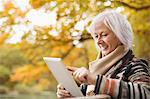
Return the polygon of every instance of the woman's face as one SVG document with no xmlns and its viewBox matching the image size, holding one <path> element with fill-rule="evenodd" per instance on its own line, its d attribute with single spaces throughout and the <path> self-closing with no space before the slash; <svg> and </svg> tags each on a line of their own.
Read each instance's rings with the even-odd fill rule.
<svg viewBox="0 0 150 99">
<path fill-rule="evenodd" d="M 101 21 L 102 22 L 97 22 L 96 26 L 95 27 L 95 33 L 93 34 L 92 35 L 96 43 L 100 49 L 102 53 L 102 57 L 106 56 L 107 55 L 117 48 L 120 44 L 121 46 L 121 42 L 119 40 L 111 30 Z"/>
</svg>

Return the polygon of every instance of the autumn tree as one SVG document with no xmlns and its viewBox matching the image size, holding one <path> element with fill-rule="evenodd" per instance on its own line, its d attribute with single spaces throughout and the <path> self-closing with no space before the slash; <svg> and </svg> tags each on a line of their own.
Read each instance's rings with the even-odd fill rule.
<svg viewBox="0 0 150 99">
<path fill-rule="evenodd" d="M 14 28 L 19 29 L 19 33 L 22 33 L 21 40 L 15 44 L 12 44 L 14 48 L 18 48 L 23 54 L 29 63 L 21 65 L 13 70 L 11 71 L 13 75 L 10 75 L 10 81 L 15 82 L 17 86 L 28 86 L 28 88 L 32 88 L 36 90 L 37 89 L 41 91 L 50 89 L 55 90 L 56 82 L 51 74 L 48 70 L 46 65 L 41 57 L 47 56 L 56 57 L 61 57 L 66 65 L 79 67 L 82 66 L 88 67 L 88 63 L 96 58 L 97 52 L 93 41 L 87 29 L 92 20 L 94 16 L 106 9 L 113 9 L 118 12 L 122 13 L 126 15 L 132 25 L 134 33 L 134 43 L 133 48 L 136 55 L 143 58 L 148 59 L 150 58 L 150 28 L 149 30 L 150 24 L 150 1 L 148 0 L 139 1 L 135 0 L 75 0 L 30 0 L 30 6 L 25 9 L 27 10 L 22 10 L 14 5 L 13 2 L 8 0 L 9 1 L 3 2 L 4 10 L 1 12 L 0 17 L 3 23 L 1 26 L 0 37 L 0 44 L 7 44 L 7 40 L 14 36 L 16 32 Z M 41 26 L 33 24 L 32 21 L 27 19 L 27 14 L 40 11 L 45 14 L 49 14 L 49 17 L 54 16 L 56 17 L 47 24 L 49 25 L 43 25 Z M 39 23 L 40 19 L 35 21 Z M 20 26 L 24 27 L 22 30 Z M 47 86 L 42 86 L 43 84 Z"/>
</svg>

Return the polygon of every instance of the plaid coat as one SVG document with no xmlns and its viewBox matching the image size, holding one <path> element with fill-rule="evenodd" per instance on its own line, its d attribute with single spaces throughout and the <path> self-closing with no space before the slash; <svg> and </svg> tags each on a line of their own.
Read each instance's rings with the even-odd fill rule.
<svg viewBox="0 0 150 99">
<path fill-rule="evenodd" d="M 98 83 L 100 87 L 99 88 L 99 93 L 102 94 L 107 94 L 111 96 L 112 98 L 113 99 L 150 99 L 150 69 L 146 61 L 141 59 L 136 58 L 132 53 L 131 49 L 126 55 L 115 64 L 114 65 L 105 75 L 100 75 L 100 82 Z"/>
<path fill-rule="evenodd" d="M 99 78 L 96 80 L 99 82 L 95 85 L 99 87 L 94 89 L 98 90 L 98 92 L 95 92 L 101 94 L 106 94 L 110 95 L 112 99 L 150 99 L 150 69 L 147 62 L 144 60 L 136 58 L 133 54 L 131 50 L 129 50 L 127 54 L 124 57 L 114 64 L 112 68 L 104 75 L 99 75 Z M 83 86 L 81 90 L 85 96 L 86 91 L 86 87 Z"/>
</svg>

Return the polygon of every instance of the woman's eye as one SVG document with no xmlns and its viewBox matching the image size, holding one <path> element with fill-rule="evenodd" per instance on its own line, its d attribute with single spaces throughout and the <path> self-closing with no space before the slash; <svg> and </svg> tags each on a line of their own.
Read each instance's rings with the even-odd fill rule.
<svg viewBox="0 0 150 99">
<path fill-rule="evenodd" d="M 106 33 L 102 33 L 102 36 L 107 36 L 107 34 Z"/>
<path fill-rule="evenodd" d="M 95 38 L 98 38 L 98 34 L 96 32 L 94 35 Z"/>
<path fill-rule="evenodd" d="M 95 35 L 96 38 L 98 38 L 98 35 Z"/>
</svg>

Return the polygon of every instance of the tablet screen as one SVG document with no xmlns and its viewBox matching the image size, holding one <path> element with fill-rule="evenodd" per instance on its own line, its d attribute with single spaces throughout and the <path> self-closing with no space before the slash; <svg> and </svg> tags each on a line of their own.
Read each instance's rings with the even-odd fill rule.
<svg viewBox="0 0 150 99">
<path fill-rule="evenodd" d="M 46 63 L 47 64 L 49 69 L 52 73 L 55 78 L 59 84 L 60 84 L 74 96 L 80 97 L 78 96 L 83 96 L 82 92 L 81 92 L 79 87 L 77 85 L 72 76 L 66 68 L 62 61 L 61 62 L 61 58 L 55 58 L 45 57 L 43 58 Z"/>
</svg>

